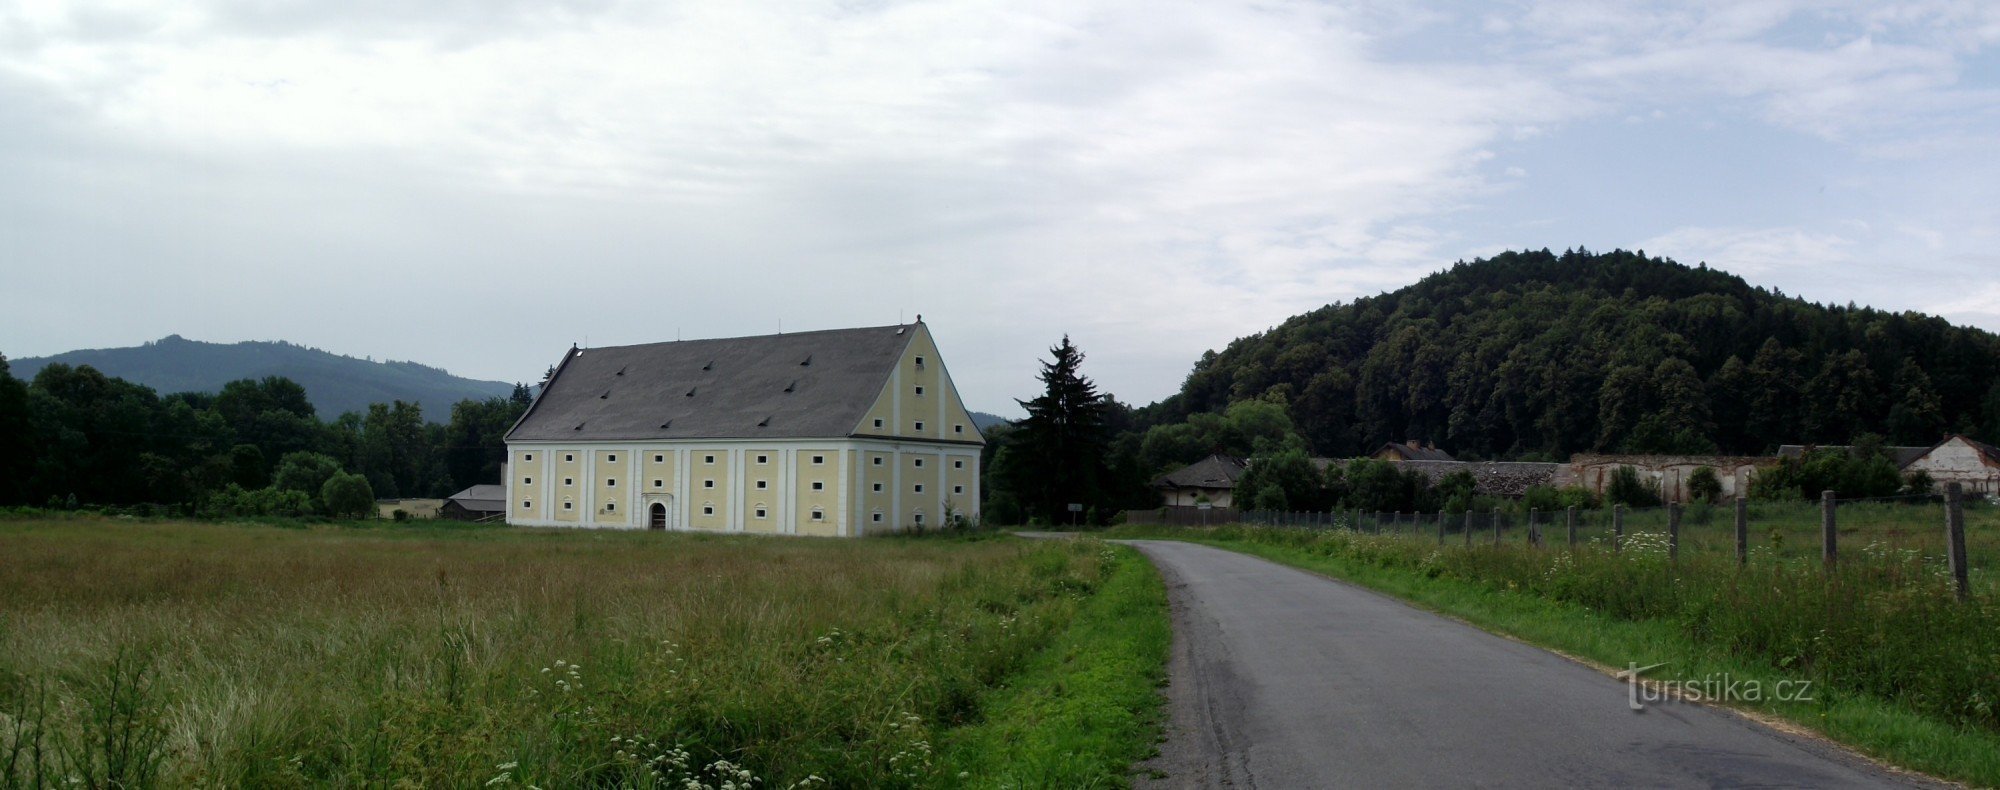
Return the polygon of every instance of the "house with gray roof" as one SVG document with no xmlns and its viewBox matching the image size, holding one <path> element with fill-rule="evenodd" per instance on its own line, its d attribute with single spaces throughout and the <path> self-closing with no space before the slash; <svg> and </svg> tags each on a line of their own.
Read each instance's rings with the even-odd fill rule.
<svg viewBox="0 0 2000 790">
<path fill-rule="evenodd" d="M 920 319 L 914 324 L 568 350 L 528 410 L 507 435 L 507 522 L 529 526 L 635 528 L 846 537 L 935 526 L 978 517 L 981 436 L 959 397 L 929 329 Z"/>
<path fill-rule="evenodd" d="M 1171 507 L 1192 507 L 1206 501 L 1215 507 L 1223 508 L 1232 507 L 1233 489 L 1248 467 L 1247 460 L 1215 453 L 1195 463 L 1155 478 L 1152 482 L 1153 487 L 1161 492 L 1163 505 Z"/>
</svg>

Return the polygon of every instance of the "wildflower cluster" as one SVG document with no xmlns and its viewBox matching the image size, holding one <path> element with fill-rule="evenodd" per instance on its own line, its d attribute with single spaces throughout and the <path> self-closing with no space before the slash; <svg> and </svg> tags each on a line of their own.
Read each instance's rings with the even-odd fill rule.
<svg viewBox="0 0 2000 790">
<path fill-rule="evenodd" d="M 928 776 L 934 768 L 932 747 L 922 719 L 914 714 L 906 712 L 888 725 L 894 739 L 898 737 L 907 739 L 906 744 L 889 758 L 889 766 L 892 774 L 900 778 L 915 780 Z"/>
</svg>

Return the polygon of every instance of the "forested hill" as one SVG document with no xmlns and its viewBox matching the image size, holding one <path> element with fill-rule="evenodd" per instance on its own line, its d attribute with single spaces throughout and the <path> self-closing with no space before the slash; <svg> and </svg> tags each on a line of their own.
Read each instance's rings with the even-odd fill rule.
<svg viewBox="0 0 2000 790">
<path fill-rule="evenodd" d="M 175 335 L 137 347 L 73 351 L 48 357 L 11 360 L 13 375 L 27 381 L 48 364 L 88 365 L 109 376 L 141 384 L 163 394 L 182 392 L 216 392 L 233 380 L 281 376 L 302 384 L 316 413 L 328 421 L 347 411 L 365 412 L 371 403 L 387 403 L 399 400 L 421 404 L 425 419 L 439 423 L 449 418 L 452 405 L 463 399 L 508 398 L 512 384 L 455 377 L 443 370 L 411 362 L 379 362 L 349 357 L 283 342 L 244 342 L 225 344 L 191 341 Z"/>
<path fill-rule="evenodd" d="M 1234 401 L 1259 397 L 1284 403 L 1314 452 L 1335 457 L 1361 454 L 1389 440 L 1426 439 L 1463 456 L 1484 458 L 1563 457 L 1581 451 L 1762 453 L 1787 442 L 1846 443 L 1861 433 L 1877 433 L 1899 444 L 1929 444 L 1948 430 L 2000 440 L 2000 337 L 1926 315 L 1814 304 L 1749 284 L 1733 274 L 1630 252 L 1552 254 L 1544 249 L 1461 263 L 1396 292 L 1327 306 L 1203 356 L 1177 395 L 1144 411 L 1148 423 L 1176 422 L 1193 413 L 1219 411 Z"/>
</svg>

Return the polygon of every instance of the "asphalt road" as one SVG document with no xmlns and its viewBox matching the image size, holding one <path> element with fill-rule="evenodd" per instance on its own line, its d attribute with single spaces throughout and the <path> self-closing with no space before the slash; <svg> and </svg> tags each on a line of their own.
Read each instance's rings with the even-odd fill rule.
<svg viewBox="0 0 2000 790">
<path fill-rule="evenodd" d="M 1169 588 L 1175 636 L 1170 672 L 1168 733 L 1159 757 L 1141 768 L 1140 786 L 1274 788 L 1357 787 L 1838 787 L 1937 786 L 1917 776 L 1890 773 L 1822 741 L 1778 732 L 1729 711 L 1686 702 L 1653 703 L 1635 713 L 1627 683 L 1552 653 L 1492 635 L 1364 589 L 1245 555 L 1193 544 L 1165 541 L 1132 541 L 1161 568 Z M 1674 677 L 1669 666 L 1646 677 Z"/>
</svg>

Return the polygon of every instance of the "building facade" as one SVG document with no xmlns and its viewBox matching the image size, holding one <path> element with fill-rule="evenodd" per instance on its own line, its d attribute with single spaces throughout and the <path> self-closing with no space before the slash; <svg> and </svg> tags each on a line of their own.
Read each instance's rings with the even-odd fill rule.
<svg viewBox="0 0 2000 790">
<path fill-rule="evenodd" d="M 570 350 L 527 412 L 507 436 L 507 523 L 526 526 L 626 528 L 847 537 L 940 526 L 958 517 L 978 519 L 981 437 L 957 393 L 927 326 L 920 320 L 910 325 Z"/>
</svg>

